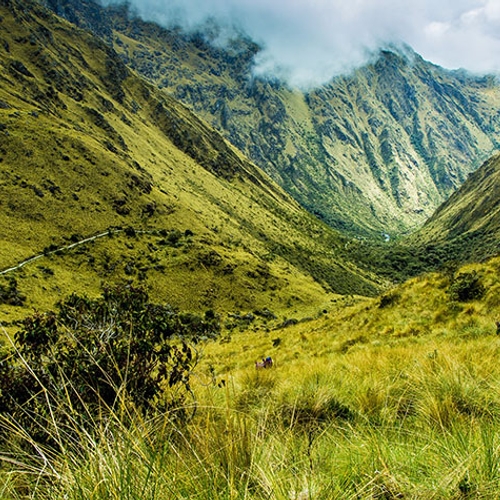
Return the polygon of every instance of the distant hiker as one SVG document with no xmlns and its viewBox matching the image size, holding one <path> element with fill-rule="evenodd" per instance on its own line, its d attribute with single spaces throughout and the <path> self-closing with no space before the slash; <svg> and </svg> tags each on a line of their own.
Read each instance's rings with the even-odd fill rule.
<svg viewBox="0 0 500 500">
<path fill-rule="evenodd" d="M 256 369 L 269 368 L 273 366 L 273 361 L 271 357 L 269 356 L 265 358 L 263 358 L 261 362 L 256 362 L 255 365 Z"/>
</svg>

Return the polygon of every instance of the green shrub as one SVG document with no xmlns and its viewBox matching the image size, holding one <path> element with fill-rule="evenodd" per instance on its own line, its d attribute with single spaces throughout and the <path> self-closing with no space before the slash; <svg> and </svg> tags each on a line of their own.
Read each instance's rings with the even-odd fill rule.
<svg viewBox="0 0 500 500">
<path fill-rule="evenodd" d="M 453 280 L 448 290 L 448 293 L 451 299 L 460 302 L 465 302 L 479 299 L 484 296 L 485 288 L 480 277 L 476 271 L 466 272 L 458 274 Z"/>
<path fill-rule="evenodd" d="M 21 306 L 25 303 L 26 297 L 18 290 L 17 285 L 17 281 L 11 277 L 6 280 L 5 284 L 0 284 L 0 304 L 5 304 L 17 306 Z"/>
<path fill-rule="evenodd" d="M 379 302 L 379 308 L 385 308 L 391 306 L 392 306 L 397 303 L 400 298 L 400 294 L 395 292 L 390 292 L 385 294 L 381 295 Z"/>
<path fill-rule="evenodd" d="M 219 332 L 218 318 L 211 311 L 205 319 L 180 314 L 169 306 L 153 304 L 144 290 L 128 286 L 105 288 L 101 297 L 92 299 L 74 294 L 57 305 L 57 312 L 37 313 L 25 319 L 21 330 L 15 334 L 15 345 L 5 353 L 0 364 L 0 413 L 22 425 L 37 441 L 50 442 L 54 435 L 54 429 L 75 428 L 73 424 L 76 420 L 82 428 L 95 429 L 95 423 L 109 412 L 137 410 L 145 414 L 182 408 L 190 389 L 190 373 L 196 363 L 196 352 L 193 344 L 201 337 L 213 336 Z"/>
</svg>

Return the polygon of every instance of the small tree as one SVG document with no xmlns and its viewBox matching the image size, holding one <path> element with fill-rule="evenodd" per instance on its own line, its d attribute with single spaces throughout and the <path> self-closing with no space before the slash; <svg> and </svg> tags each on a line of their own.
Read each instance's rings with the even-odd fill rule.
<svg viewBox="0 0 500 500">
<path fill-rule="evenodd" d="M 37 440 L 46 442 L 55 434 L 47 429 L 55 426 L 59 429 L 72 427 L 75 420 L 89 429 L 109 411 L 128 410 L 132 407 L 145 414 L 160 410 L 167 411 L 182 407 L 186 397 L 191 391 L 189 378 L 197 358 L 194 345 L 201 336 L 208 337 L 216 335 L 219 331 L 218 319 L 211 310 L 205 318 L 180 314 L 169 306 L 153 304 L 144 290 L 130 286 L 105 288 L 101 297 L 93 299 L 73 294 L 57 305 L 57 312 L 37 313 L 25 319 L 22 328 L 15 336 L 14 346 L 6 351 L 0 366 L 0 412 L 21 422 L 25 429 L 29 429 Z"/>
</svg>

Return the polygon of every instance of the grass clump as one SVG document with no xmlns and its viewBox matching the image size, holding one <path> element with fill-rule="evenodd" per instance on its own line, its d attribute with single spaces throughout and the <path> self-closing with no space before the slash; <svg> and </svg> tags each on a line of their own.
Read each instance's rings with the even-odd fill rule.
<svg viewBox="0 0 500 500">
<path fill-rule="evenodd" d="M 10 277 L 5 279 L 3 284 L 0 283 L 0 304 L 6 304 L 16 306 L 22 306 L 26 300 L 26 296 L 19 291 L 17 281 L 14 277 Z"/>
</svg>

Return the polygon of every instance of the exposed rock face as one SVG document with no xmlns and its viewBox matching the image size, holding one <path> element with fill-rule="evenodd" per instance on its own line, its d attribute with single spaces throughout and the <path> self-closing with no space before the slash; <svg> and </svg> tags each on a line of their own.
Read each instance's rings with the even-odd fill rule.
<svg viewBox="0 0 500 500">
<path fill-rule="evenodd" d="M 40 0 L 40 3 L 54 11 L 58 16 L 63 17 L 80 28 L 89 30 L 108 41 L 112 40 L 112 27 L 106 14 L 100 5 L 92 0 L 80 0 L 76 1 L 70 0 Z"/>
</svg>

